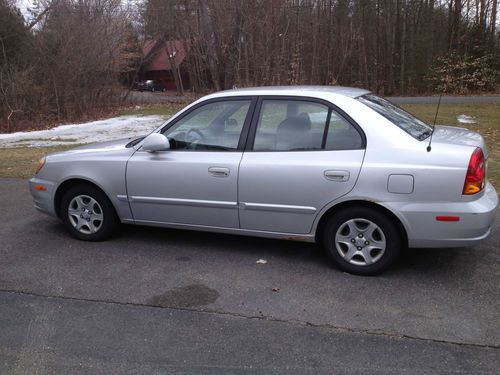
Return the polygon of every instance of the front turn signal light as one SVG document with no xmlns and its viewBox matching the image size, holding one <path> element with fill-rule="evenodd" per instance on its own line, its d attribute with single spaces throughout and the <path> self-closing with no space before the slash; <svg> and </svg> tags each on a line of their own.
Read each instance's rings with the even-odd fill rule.
<svg viewBox="0 0 500 375">
<path fill-rule="evenodd" d="M 38 162 L 36 169 L 35 174 L 39 174 L 37 173 L 42 169 L 45 164 L 45 157 L 42 157 Z"/>
</svg>

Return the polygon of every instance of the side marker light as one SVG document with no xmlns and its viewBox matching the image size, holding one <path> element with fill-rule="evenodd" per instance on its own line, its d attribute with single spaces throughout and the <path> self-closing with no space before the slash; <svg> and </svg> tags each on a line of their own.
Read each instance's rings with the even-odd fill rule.
<svg viewBox="0 0 500 375">
<path fill-rule="evenodd" d="M 452 222 L 456 222 L 460 221 L 460 217 L 458 216 L 436 216 L 436 220 L 439 221 Z"/>
</svg>

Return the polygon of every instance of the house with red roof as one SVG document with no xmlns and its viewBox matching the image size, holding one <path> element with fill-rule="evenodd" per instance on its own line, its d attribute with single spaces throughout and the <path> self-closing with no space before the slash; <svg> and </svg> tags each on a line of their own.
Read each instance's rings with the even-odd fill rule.
<svg viewBox="0 0 500 375">
<path fill-rule="evenodd" d="M 164 40 L 160 38 L 146 40 L 143 44 L 143 63 L 139 75 L 140 80 L 155 80 L 161 82 L 163 86 L 170 90 L 177 90 L 177 81 L 182 82 L 183 89 L 187 89 L 190 87 L 189 78 L 185 65 L 186 51 L 183 43 L 178 40 Z"/>
</svg>

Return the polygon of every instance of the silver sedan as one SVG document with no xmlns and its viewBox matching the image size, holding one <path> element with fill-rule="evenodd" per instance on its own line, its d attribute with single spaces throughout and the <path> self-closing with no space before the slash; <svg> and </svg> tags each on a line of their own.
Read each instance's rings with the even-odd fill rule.
<svg viewBox="0 0 500 375">
<path fill-rule="evenodd" d="M 362 89 L 339 87 L 271 87 L 224 91 L 204 97 L 185 108 L 148 136 L 86 146 L 62 153 L 52 154 L 41 160 L 36 175 L 29 181 L 36 208 L 60 219 L 74 237 L 84 240 L 104 240 L 121 223 L 219 232 L 321 243 L 336 265 L 347 272 L 369 275 L 379 273 L 388 267 L 405 247 L 453 247 L 474 245 L 489 236 L 498 203 L 497 192 L 486 179 L 488 151 L 482 136 L 466 129 L 444 126 L 431 127 L 388 101 Z"/>
</svg>

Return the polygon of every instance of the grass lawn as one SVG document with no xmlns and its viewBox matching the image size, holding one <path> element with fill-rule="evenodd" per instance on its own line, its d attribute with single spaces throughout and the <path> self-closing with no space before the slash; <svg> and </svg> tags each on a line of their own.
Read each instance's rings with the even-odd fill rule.
<svg viewBox="0 0 500 375">
<path fill-rule="evenodd" d="M 39 159 L 45 155 L 55 152 L 67 150 L 76 147 L 73 145 L 69 146 L 45 147 L 38 148 L 30 147 L 8 148 L 0 148 L 0 177 L 12 177 L 29 178 L 33 176 Z"/>
<path fill-rule="evenodd" d="M 442 124 L 466 127 L 482 134 L 486 139 L 490 150 L 489 173 L 489 179 L 494 183 L 496 187 L 500 188 L 500 102 L 485 104 L 441 104 L 437 124 Z M 49 153 L 70 149 L 75 146 L 60 146 L 56 147 L 36 148 L 20 148 L 0 149 L 0 177 L 16 177 L 27 178 L 32 176 L 39 158 Z M 169 105 L 148 106 L 137 109 L 124 110 L 121 114 L 126 115 L 135 114 L 152 115 L 156 114 L 163 115 L 172 115 L 184 106 L 180 104 L 171 104 Z M 427 122 L 432 123 L 437 105 L 423 104 L 409 104 L 402 107 Z M 461 124 L 457 122 L 456 117 L 462 114 L 472 116 L 476 118 L 477 124 Z"/>
</svg>

